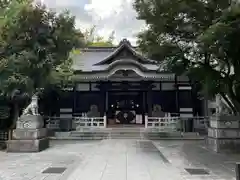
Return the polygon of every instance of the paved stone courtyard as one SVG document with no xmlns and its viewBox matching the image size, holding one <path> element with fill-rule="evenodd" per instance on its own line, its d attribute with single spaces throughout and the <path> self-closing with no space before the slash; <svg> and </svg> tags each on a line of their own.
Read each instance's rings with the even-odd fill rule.
<svg viewBox="0 0 240 180">
<path fill-rule="evenodd" d="M 234 169 L 235 167 L 235 162 L 240 161 L 240 155 L 230 155 L 216 154 L 207 150 L 204 146 L 204 141 L 176 141 L 172 140 L 160 141 L 108 139 L 101 141 L 51 141 L 51 148 L 39 153 L 10 153 L 0 152 L 0 180 L 114 180 L 167 180 L 200 180 L 204 179 L 215 180 L 233 180 L 235 175 Z M 43 173 L 46 169 L 48 173 Z M 52 169 L 47 169 L 51 167 Z"/>
</svg>

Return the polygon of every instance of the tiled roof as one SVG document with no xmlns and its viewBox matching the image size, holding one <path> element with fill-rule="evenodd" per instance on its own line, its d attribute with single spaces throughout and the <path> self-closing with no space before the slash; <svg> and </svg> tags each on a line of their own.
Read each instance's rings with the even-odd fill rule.
<svg viewBox="0 0 240 180">
<path fill-rule="evenodd" d="M 118 47 L 89 47 L 91 48 L 82 49 L 80 54 L 72 56 L 73 60 L 73 69 L 76 71 L 90 72 L 95 71 L 102 71 L 108 68 L 109 65 L 108 64 L 98 65 L 96 65 L 109 57 L 115 52 Z M 151 63 L 154 61 L 149 60 L 149 63 L 146 63 L 142 64 L 142 66 L 150 70 L 156 70 L 158 69 L 158 65 Z"/>
<path fill-rule="evenodd" d="M 74 70 L 91 71 L 96 71 L 103 70 L 107 67 L 101 66 L 95 66 L 93 65 L 99 62 L 110 54 L 112 52 L 100 51 L 95 51 L 82 50 L 80 55 L 74 55 L 73 58 L 73 68 Z"/>
</svg>

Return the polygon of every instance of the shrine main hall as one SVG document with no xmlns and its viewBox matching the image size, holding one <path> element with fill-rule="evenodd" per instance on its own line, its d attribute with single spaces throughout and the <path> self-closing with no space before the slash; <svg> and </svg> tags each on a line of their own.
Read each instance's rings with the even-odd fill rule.
<svg viewBox="0 0 240 180">
<path fill-rule="evenodd" d="M 87 117 L 92 110 L 91 116 L 107 117 L 107 123 L 120 124 L 145 124 L 145 115 L 153 116 L 154 107 L 158 108 L 158 111 L 162 112 L 162 116 L 170 116 L 191 117 L 203 114 L 203 102 L 197 98 L 197 95 L 187 76 L 178 76 L 173 73 L 166 71 L 161 64 L 161 60 L 153 60 L 148 58 L 140 53 L 137 48 L 132 46 L 128 40 L 123 39 L 117 47 L 92 47 L 81 49 L 81 53 L 73 55 L 74 85 L 73 87 L 65 91 L 58 104 L 60 107 L 60 115 L 63 117 Z"/>
</svg>

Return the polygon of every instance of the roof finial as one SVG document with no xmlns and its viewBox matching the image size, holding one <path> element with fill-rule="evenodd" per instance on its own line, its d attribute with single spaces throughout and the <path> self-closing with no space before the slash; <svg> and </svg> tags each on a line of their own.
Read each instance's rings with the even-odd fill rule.
<svg viewBox="0 0 240 180">
<path fill-rule="evenodd" d="M 120 45 L 125 44 L 130 45 L 131 47 L 131 45 L 130 41 L 125 38 L 124 39 L 120 41 Z"/>
</svg>

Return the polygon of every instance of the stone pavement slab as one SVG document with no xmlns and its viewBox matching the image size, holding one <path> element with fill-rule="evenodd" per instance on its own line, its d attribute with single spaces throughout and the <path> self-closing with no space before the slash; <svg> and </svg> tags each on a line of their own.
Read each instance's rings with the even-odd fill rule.
<svg viewBox="0 0 240 180">
<path fill-rule="evenodd" d="M 231 165 L 221 165 L 228 159 L 237 161 L 236 156 L 240 161 L 240 155 L 235 155 L 227 156 L 213 153 L 205 149 L 202 142 L 198 141 L 197 142 L 191 141 L 153 141 L 155 142 L 144 140 L 112 140 L 103 140 L 97 150 L 85 163 L 75 167 L 75 169 L 71 175 L 66 179 L 71 180 L 83 180 L 87 179 L 94 180 L 110 180 L 114 179 L 119 180 L 132 180 L 136 179 L 141 180 L 158 180 L 162 179 L 167 180 L 199 180 L 203 179 L 216 180 L 233 180 L 235 174 L 232 166 L 235 162 Z M 200 175 L 192 175 L 187 172 L 185 168 L 205 170 L 210 173 L 206 175 L 198 174 Z M 221 173 L 217 173 L 216 170 L 221 171 Z"/>
<path fill-rule="evenodd" d="M 91 148 L 92 149 L 101 141 L 80 141 L 76 142 L 72 141 L 51 141 L 50 148 L 44 151 L 37 153 L 12 153 L 0 152 L 0 180 L 56 180 L 60 178 L 61 174 L 42 174 L 42 171 L 49 167 L 68 167 L 72 164 L 77 161 L 77 162 L 81 161 L 82 157 L 91 152 Z"/>
<path fill-rule="evenodd" d="M 240 161 L 240 154 L 217 154 L 207 150 L 204 145 L 204 141 L 177 141 L 171 140 L 161 141 L 157 141 L 121 139 L 116 140 L 110 139 L 99 141 L 51 141 L 51 148 L 39 153 L 10 153 L 0 152 L 0 180 L 136 180 L 200 180 L 233 180 L 235 175 L 234 169 L 236 161 Z M 61 174 L 46 174 L 41 172 L 50 167 L 61 167 L 68 168 Z M 204 175 L 192 175 L 187 172 L 185 168 L 206 170 L 210 174 Z"/>
</svg>

